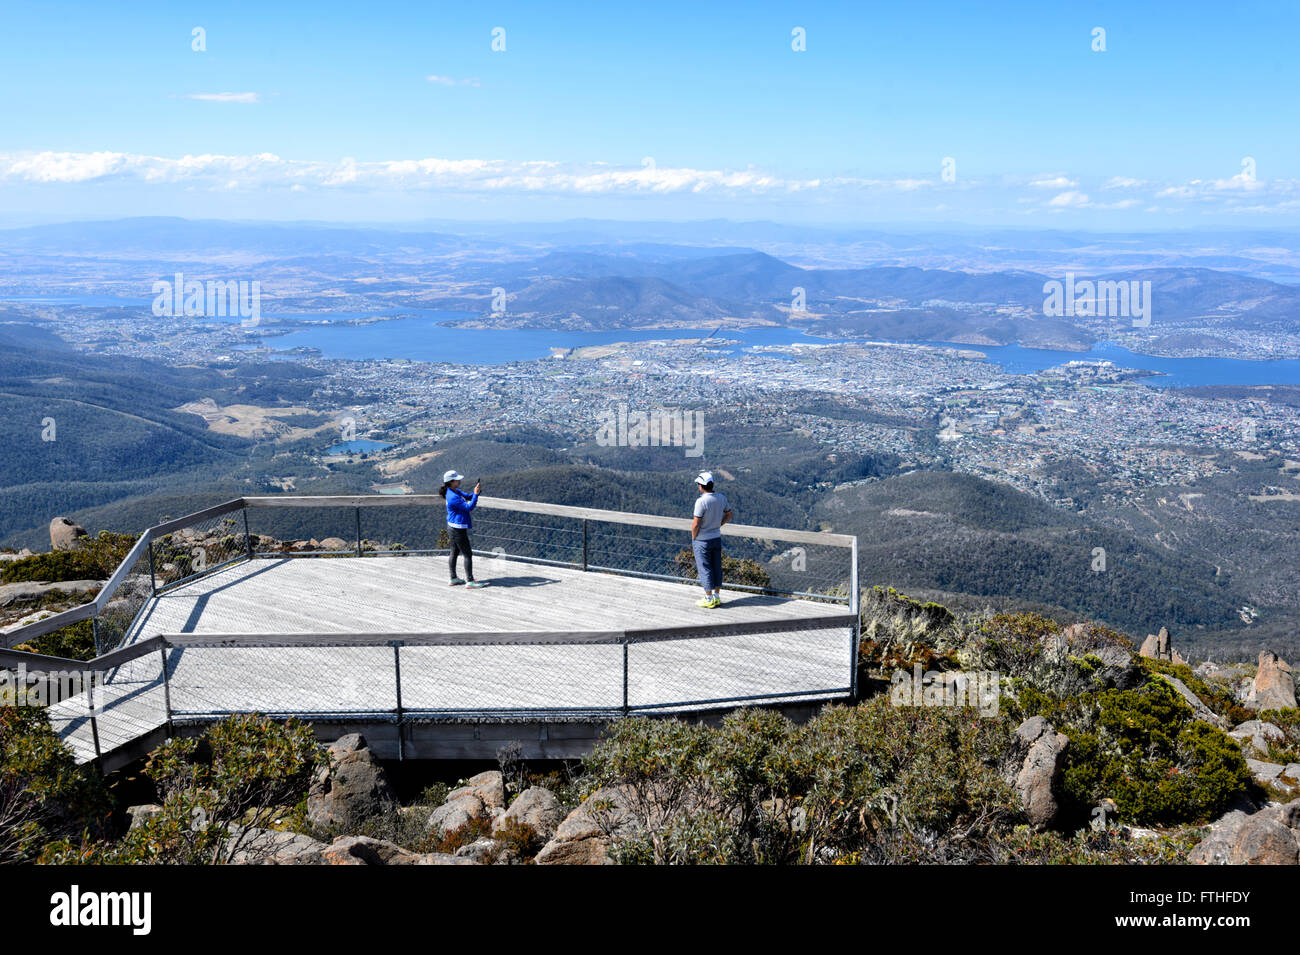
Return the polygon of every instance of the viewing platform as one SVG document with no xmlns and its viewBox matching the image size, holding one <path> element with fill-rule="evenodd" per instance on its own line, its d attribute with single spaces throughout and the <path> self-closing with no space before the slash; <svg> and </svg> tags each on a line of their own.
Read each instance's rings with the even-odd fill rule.
<svg viewBox="0 0 1300 955">
<path fill-rule="evenodd" d="M 5 636 L 9 647 L 77 619 L 93 619 L 102 654 L 89 664 L 0 650 L 0 667 L 92 672 L 90 686 L 48 707 L 51 723 L 80 760 L 113 769 L 149 751 L 170 733 L 191 733 L 226 715 L 253 712 L 309 720 L 323 740 L 360 730 L 382 758 L 493 758 L 501 745 L 518 740 L 527 758 L 568 758 L 586 753 L 609 721 L 633 714 L 710 716 L 752 704 L 799 710 L 854 694 L 857 650 L 856 539 L 838 534 L 726 525 L 725 551 L 744 563 L 731 568 L 720 609 L 701 609 L 689 559 L 689 520 L 483 498 L 474 516 L 474 568 L 483 588 L 452 587 L 439 533 L 445 524 L 441 497 L 378 495 L 334 498 L 274 497 L 240 499 L 148 529 L 96 601 Z"/>
</svg>

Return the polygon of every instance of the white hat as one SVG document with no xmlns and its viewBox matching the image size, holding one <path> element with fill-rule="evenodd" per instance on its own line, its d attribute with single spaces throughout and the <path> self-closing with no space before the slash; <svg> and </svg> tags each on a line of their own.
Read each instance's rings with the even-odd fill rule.
<svg viewBox="0 0 1300 955">
<path fill-rule="evenodd" d="M 705 486 L 713 482 L 713 474 L 709 471 L 702 471 L 697 476 L 695 480 L 696 485 Z"/>
<path fill-rule="evenodd" d="M 454 470 L 449 470 L 444 473 L 443 482 L 445 484 L 457 480 L 463 480 L 463 476 Z"/>
</svg>

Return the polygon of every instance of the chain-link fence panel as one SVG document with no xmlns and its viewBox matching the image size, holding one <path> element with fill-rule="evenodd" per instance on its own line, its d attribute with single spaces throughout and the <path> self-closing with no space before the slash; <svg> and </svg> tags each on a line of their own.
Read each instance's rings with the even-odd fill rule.
<svg viewBox="0 0 1300 955">
<path fill-rule="evenodd" d="M 397 711 L 396 669 L 393 648 L 385 646 L 265 646 L 261 638 L 251 638 L 242 646 L 208 646 L 195 637 L 185 645 L 171 647 L 166 656 L 173 718 L 219 717 L 230 714 L 256 712 L 277 715 L 297 715 L 307 717 L 388 715 Z"/>
<path fill-rule="evenodd" d="M 633 711 L 676 710 L 842 696 L 849 695 L 854 644 L 853 630 L 848 626 L 793 628 L 775 632 L 633 642 L 628 649 L 628 705 Z"/>
<path fill-rule="evenodd" d="M 611 713 L 623 707 L 623 647 L 617 644 L 571 644 L 557 645 L 404 646 L 400 648 L 403 711 L 416 715 L 484 714 L 521 716 L 536 713 Z"/>
</svg>

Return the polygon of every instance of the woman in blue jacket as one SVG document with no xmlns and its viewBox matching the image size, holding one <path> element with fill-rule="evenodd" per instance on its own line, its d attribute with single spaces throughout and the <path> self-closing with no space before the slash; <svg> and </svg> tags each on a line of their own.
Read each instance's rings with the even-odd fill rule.
<svg viewBox="0 0 1300 955">
<path fill-rule="evenodd" d="M 477 505 L 481 485 L 476 484 L 472 494 L 467 496 L 459 489 L 463 476 L 452 469 L 444 473 L 444 482 L 439 492 L 446 501 L 447 521 L 449 544 L 449 564 L 452 586 L 465 585 L 470 588 L 482 588 L 485 584 L 475 581 L 472 566 L 472 548 L 468 533 L 472 525 L 471 512 Z M 466 578 L 457 577 L 457 559 L 461 554 L 464 558 Z"/>
</svg>

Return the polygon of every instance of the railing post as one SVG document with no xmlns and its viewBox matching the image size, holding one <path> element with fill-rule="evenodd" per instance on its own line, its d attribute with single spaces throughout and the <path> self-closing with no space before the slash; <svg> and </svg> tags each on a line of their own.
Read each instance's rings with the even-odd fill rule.
<svg viewBox="0 0 1300 955">
<path fill-rule="evenodd" d="M 623 716 L 627 717 L 630 711 L 629 708 L 629 641 L 625 638 L 623 641 Z"/>
<path fill-rule="evenodd" d="M 858 555 L 858 539 L 856 535 L 852 538 L 851 555 L 849 607 L 853 615 L 850 638 L 851 652 L 850 681 L 852 699 L 858 699 L 858 674 L 860 650 L 860 634 L 861 630 Z"/>
<path fill-rule="evenodd" d="M 150 539 L 147 546 L 149 562 L 149 567 L 151 583 L 151 594 L 157 596 L 157 590 L 155 568 L 155 558 L 152 539 Z"/>
<path fill-rule="evenodd" d="M 582 522 L 582 570 L 585 572 L 588 568 L 588 541 L 589 537 L 588 530 L 588 521 L 585 517 Z"/>
<path fill-rule="evenodd" d="M 356 556 L 361 558 L 362 554 L 361 521 L 361 508 L 358 506 L 354 508 L 355 512 L 356 535 L 357 541 L 357 547 Z"/>
<path fill-rule="evenodd" d="M 247 558 L 251 560 L 253 557 L 253 549 L 251 541 L 251 536 L 249 527 L 248 510 L 247 504 L 242 510 L 246 542 L 246 550 Z"/>
<path fill-rule="evenodd" d="M 96 760 L 100 760 L 102 753 L 95 712 L 94 693 L 94 671 L 88 671 L 87 693 L 88 711 Z"/>
<path fill-rule="evenodd" d="M 393 641 L 394 658 L 396 705 L 396 725 L 398 749 L 398 761 L 404 760 L 403 710 L 400 661 L 400 641 Z"/>
<path fill-rule="evenodd" d="M 173 736 L 172 717 L 172 709 L 170 695 L 169 675 L 167 661 L 167 646 L 165 642 L 160 648 L 160 658 L 164 690 L 165 709 L 167 732 L 169 737 Z"/>
<path fill-rule="evenodd" d="M 94 645 L 96 649 L 96 655 L 102 655 L 103 651 L 100 642 L 100 637 L 98 621 L 98 615 L 96 614 L 91 616 L 92 634 Z"/>
</svg>

